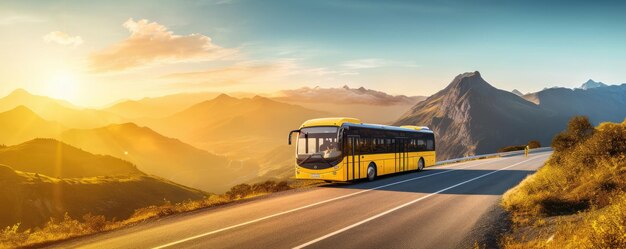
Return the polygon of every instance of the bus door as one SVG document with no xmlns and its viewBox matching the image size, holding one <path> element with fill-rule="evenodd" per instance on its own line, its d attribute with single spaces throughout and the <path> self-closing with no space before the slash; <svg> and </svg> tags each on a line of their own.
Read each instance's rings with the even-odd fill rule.
<svg viewBox="0 0 626 249">
<path fill-rule="evenodd" d="M 358 149 L 359 136 L 350 135 L 347 137 L 346 166 L 346 180 L 352 180 L 360 178 L 360 157 Z"/>
<path fill-rule="evenodd" d="M 396 168 L 396 172 L 406 171 L 408 164 L 407 139 L 403 138 L 396 138 L 395 155 Z"/>
</svg>

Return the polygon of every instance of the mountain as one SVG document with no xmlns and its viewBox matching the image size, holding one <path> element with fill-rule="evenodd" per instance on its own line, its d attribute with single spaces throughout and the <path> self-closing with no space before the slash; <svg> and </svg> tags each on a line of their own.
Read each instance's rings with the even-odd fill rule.
<svg viewBox="0 0 626 249">
<path fill-rule="evenodd" d="M 89 177 L 102 176 L 142 174 L 132 163 L 106 155 L 95 155 L 64 143 L 53 139 L 35 139 L 17 145 L 0 148 L 0 164 L 10 165 L 13 169 L 21 171 L 43 174 L 53 177 L 62 178 Z"/>
<path fill-rule="evenodd" d="M 27 105 L 30 109 L 41 110 L 47 109 L 50 105 L 57 106 L 68 108 L 77 109 L 77 107 L 66 101 L 62 100 L 55 99 L 48 97 L 44 96 L 34 95 L 23 89 L 20 88 L 15 90 L 8 95 L 0 99 L 0 111 L 4 111 L 9 110 L 21 105 Z"/>
<path fill-rule="evenodd" d="M 512 90 L 511 92 L 518 96 L 523 96 L 524 94 L 518 90 L 516 89 Z"/>
<path fill-rule="evenodd" d="M 277 100 L 284 101 L 293 101 L 315 103 L 342 103 L 359 104 L 382 105 L 414 104 L 426 97 L 419 96 L 391 95 L 384 92 L 363 88 L 365 87 L 351 88 L 345 85 L 340 88 L 325 88 L 317 87 L 311 88 L 307 87 L 291 90 L 284 90 L 279 92 L 279 96 L 274 98 Z"/>
<path fill-rule="evenodd" d="M 433 129 L 436 135 L 437 143 L 436 147 L 438 159 L 448 159 L 467 155 L 491 153 L 504 146 L 526 143 L 530 140 L 540 140 L 542 144 L 546 145 L 550 143 L 552 135 L 561 130 L 568 118 L 556 112 L 547 110 L 512 93 L 495 88 L 486 82 L 478 72 L 460 74 L 444 89 L 414 106 L 393 124 L 398 125 L 425 125 Z"/>
<path fill-rule="evenodd" d="M 594 88 L 604 87 L 608 86 L 607 85 L 601 82 L 596 82 L 591 79 L 589 79 L 589 80 L 581 85 L 580 89 L 586 90 Z"/>
<path fill-rule="evenodd" d="M 11 145 L 24 142 L 36 138 L 54 138 L 58 136 L 63 128 L 61 125 L 55 122 L 48 121 L 43 119 L 26 107 L 22 106 L 18 106 L 11 110 L 0 113 L 0 144 Z"/>
<path fill-rule="evenodd" d="M 232 186 L 257 176 L 258 170 L 257 166 L 243 159 L 235 161 L 223 156 L 218 156 L 184 143 L 177 139 L 166 137 L 146 127 L 141 127 L 131 123 L 115 124 L 93 129 L 71 129 L 62 134 L 62 140 L 70 144 L 98 153 L 112 155 L 124 159 L 137 165 L 139 169 L 147 173 L 159 176 L 191 187 L 214 192 L 223 192 Z"/>
<path fill-rule="evenodd" d="M 110 112 L 124 117 L 133 119 L 144 118 L 163 118 L 174 114 L 201 102 L 212 99 L 220 95 L 220 93 L 212 92 L 199 92 L 197 93 L 181 93 L 168 95 L 157 97 L 148 97 L 137 100 L 129 100 L 121 101 L 104 109 L 104 111 Z M 237 96 L 251 96 L 251 94 L 245 93 L 233 93 Z"/>
<path fill-rule="evenodd" d="M 141 174 L 90 177 L 86 178 L 58 178 L 50 177 L 40 173 L 33 173 L 14 170 L 11 166 L 0 164 L 0 218 L 0 227 L 5 227 L 20 223 L 20 230 L 28 229 L 42 226 L 52 218 L 62 220 L 66 213 L 73 218 L 80 219 L 86 214 L 103 215 L 109 220 L 115 219 L 119 220 L 129 218 L 136 209 L 162 204 L 167 200 L 174 203 L 189 200 L 202 199 L 207 195 L 200 191 L 186 187 L 161 179 Z M 102 158 L 93 157 L 94 161 L 89 161 L 89 164 L 98 165 L 109 163 L 98 161 Z M 42 161 L 46 166 L 52 166 L 54 162 Z M 73 155 L 68 155 L 70 162 Z"/>
<path fill-rule="evenodd" d="M 55 99 L 44 96 L 34 95 L 22 89 L 17 89 L 8 95 L 0 99 L 0 112 L 11 110 L 19 106 L 25 106 L 46 120 L 55 121 L 67 127 L 86 128 L 101 126 L 113 122 L 121 122 L 123 118 L 108 112 L 90 109 L 80 109 L 65 101 Z"/>
<path fill-rule="evenodd" d="M 283 168 L 292 169 L 293 155 L 294 147 L 286 145 L 286 137 L 289 131 L 296 129 L 307 119 L 331 116 L 331 114 L 277 101 L 264 97 L 257 96 L 250 98 L 238 98 L 222 94 L 213 99 L 199 103 L 169 117 L 161 119 L 146 120 L 142 123 L 167 136 L 178 138 L 187 143 L 210 152 L 246 161 L 250 160 L 259 165 L 259 175 L 266 174 L 270 169 Z M 282 178 L 289 177 L 294 173 L 277 176 Z"/>
<path fill-rule="evenodd" d="M 384 92 L 363 88 L 351 88 L 347 86 L 339 88 L 326 88 L 316 87 L 312 88 L 306 87 L 290 90 L 284 90 L 277 93 L 273 99 L 282 102 L 300 105 L 309 109 L 328 112 L 335 116 L 346 116 L 357 117 L 368 122 L 377 123 L 388 123 L 394 120 L 410 107 L 426 98 L 422 96 L 391 95 Z"/>
<path fill-rule="evenodd" d="M 328 116 L 328 113 L 307 109 L 300 106 L 283 103 L 259 96 L 251 98 L 237 98 L 222 94 L 215 98 L 195 105 L 183 111 L 166 118 L 149 122 L 149 126 L 161 133 L 187 141 L 193 144 L 209 144 L 226 142 L 241 139 L 259 139 L 280 140 L 283 145 L 285 135 L 291 130 L 298 128 L 305 120 L 318 117 Z"/>
<path fill-rule="evenodd" d="M 605 121 L 616 122 L 622 122 L 626 116 L 626 88 L 626 84 L 619 85 L 603 86 L 584 89 L 552 88 L 525 95 L 524 98 L 536 104 L 543 109 L 561 114 L 566 116 L 581 115 L 586 115 L 593 123 L 598 124 Z"/>
</svg>

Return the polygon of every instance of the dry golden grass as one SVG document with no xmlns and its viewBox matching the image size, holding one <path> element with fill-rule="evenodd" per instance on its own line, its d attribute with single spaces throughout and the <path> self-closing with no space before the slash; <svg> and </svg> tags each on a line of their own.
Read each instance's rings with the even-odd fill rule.
<svg viewBox="0 0 626 249">
<path fill-rule="evenodd" d="M 270 193 L 282 191 L 298 187 L 298 188 L 312 186 L 319 183 L 309 183 L 297 181 L 291 183 L 283 182 L 267 181 L 251 185 L 243 184 L 235 186 L 228 192 L 222 195 L 209 195 L 205 199 L 192 201 L 188 201 L 177 203 L 173 203 L 166 201 L 161 205 L 155 205 L 137 209 L 129 218 L 120 221 L 112 220 L 108 220 L 102 215 L 94 215 L 88 214 L 83 216 L 82 219 L 76 219 L 66 214 L 63 220 L 51 219 L 43 228 L 27 229 L 26 230 L 20 229 L 20 224 L 13 225 L 0 230 L 0 248 L 33 247 L 46 244 L 53 242 L 116 229 L 139 223 L 148 220 L 220 205 L 239 200 L 265 195 Z"/>
<path fill-rule="evenodd" d="M 513 231 L 502 239 L 502 247 L 510 248 L 626 248 L 626 121 L 620 124 L 612 123 L 603 123 L 594 129 L 585 118 L 578 117 L 571 120 L 566 131 L 556 136 L 553 142 L 555 151 L 549 161 L 537 173 L 523 181 L 519 186 L 506 193 L 502 204 L 511 214 L 513 225 Z"/>
</svg>

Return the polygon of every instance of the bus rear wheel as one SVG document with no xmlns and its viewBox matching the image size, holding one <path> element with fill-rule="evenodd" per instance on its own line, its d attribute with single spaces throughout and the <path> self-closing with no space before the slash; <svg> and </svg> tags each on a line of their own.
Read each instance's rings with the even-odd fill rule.
<svg viewBox="0 0 626 249">
<path fill-rule="evenodd" d="M 424 168 L 424 162 L 423 158 L 420 158 L 418 162 L 418 166 L 417 171 L 422 171 Z"/>
<path fill-rule="evenodd" d="M 376 176 L 376 168 L 374 164 L 373 163 L 369 165 L 367 171 L 367 177 L 368 181 L 372 181 L 375 180 Z"/>
</svg>

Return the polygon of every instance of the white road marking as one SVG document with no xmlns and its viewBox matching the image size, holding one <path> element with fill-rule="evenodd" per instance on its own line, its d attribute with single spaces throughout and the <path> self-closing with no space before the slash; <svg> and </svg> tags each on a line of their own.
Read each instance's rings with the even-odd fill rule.
<svg viewBox="0 0 626 249">
<path fill-rule="evenodd" d="M 462 168 L 455 169 L 451 169 L 423 176 L 421 176 L 404 180 L 361 191 L 337 197 L 307 205 L 289 210 L 266 216 L 256 219 L 208 232 L 183 239 L 162 245 L 154 247 L 152 249 L 159 249 L 164 248 L 185 242 L 210 235 L 232 229 L 250 224 L 269 219 L 275 217 L 295 212 L 301 210 L 337 200 L 343 199 L 349 197 L 379 189 L 407 182 L 425 178 L 438 175 L 443 174 L 474 167 L 495 161 L 493 160 L 486 160 L 486 161 L 470 166 Z M 469 161 L 457 165 L 462 165 L 475 161 Z M 504 160 L 508 158 L 497 158 L 497 161 Z"/>
<path fill-rule="evenodd" d="M 445 188 L 422 197 L 415 199 L 412 201 L 405 203 L 366 219 L 330 233 L 300 245 L 292 248 L 295 249 L 300 249 L 318 242 L 325 239 L 333 236 L 358 226 L 365 223 L 383 216 L 410 205 L 435 195 L 470 182 L 474 181 L 487 176 L 495 173 L 521 164 L 541 157 L 544 155 L 540 155 L 514 164 L 479 176 L 462 182 Z"/>
</svg>

